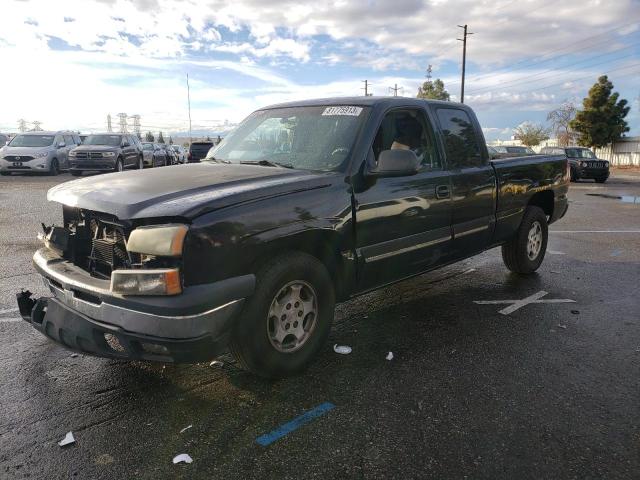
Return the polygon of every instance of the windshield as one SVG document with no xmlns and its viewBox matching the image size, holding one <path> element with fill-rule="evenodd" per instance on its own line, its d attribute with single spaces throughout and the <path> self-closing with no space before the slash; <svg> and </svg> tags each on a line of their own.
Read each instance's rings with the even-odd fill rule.
<svg viewBox="0 0 640 480">
<path fill-rule="evenodd" d="M 54 141 L 55 135 L 17 135 L 9 144 L 10 146 L 15 147 L 44 147 L 52 145 Z"/>
<path fill-rule="evenodd" d="M 117 135 L 90 135 L 84 140 L 83 145 L 96 145 L 117 146 L 121 146 L 121 136 Z"/>
<path fill-rule="evenodd" d="M 572 158 L 581 158 L 592 159 L 596 158 L 594 153 L 590 150 L 586 149 L 574 148 L 567 148 L 566 151 L 566 156 Z"/>
<path fill-rule="evenodd" d="M 356 106 L 311 106 L 309 107 L 295 107 L 267 110 L 255 112 L 242 122 L 233 133 L 227 135 L 224 142 L 212 149 L 205 159 L 233 163 L 269 162 L 279 165 L 302 169 L 328 171 L 338 169 L 349 156 L 360 127 L 366 117 L 368 108 Z"/>
<path fill-rule="evenodd" d="M 516 146 L 512 147 L 506 147 L 506 149 L 508 153 L 527 154 L 533 154 L 534 152 L 530 149 L 526 147 L 523 147 Z"/>
<path fill-rule="evenodd" d="M 152 150 L 154 149 L 153 144 L 145 143 L 143 143 L 143 150 Z"/>
</svg>

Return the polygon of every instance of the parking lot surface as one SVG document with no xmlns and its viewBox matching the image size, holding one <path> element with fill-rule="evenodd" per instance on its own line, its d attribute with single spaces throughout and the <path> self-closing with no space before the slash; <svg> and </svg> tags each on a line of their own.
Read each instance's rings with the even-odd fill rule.
<svg viewBox="0 0 640 480">
<path fill-rule="evenodd" d="M 14 294 L 22 288 L 46 294 L 30 263 L 41 223 L 60 222 L 61 206 L 46 203 L 46 189 L 72 177 L 2 177 L 0 183 L 0 478 L 638 478 L 640 468 L 640 176 L 615 173 L 604 186 L 587 181 L 571 185 L 568 216 L 552 226 L 547 255 L 538 273 L 525 278 L 507 272 L 498 249 L 339 305 L 332 333 L 318 361 L 303 375 L 275 382 L 263 381 L 239 370 L 229 356 L 221 358 L 222 364 L 176 365 L 129 363 L 72 354 L 46 339 L 17 317 Z M 77 442 L 62 449 L 57 443 L 71 430 Z M 173 465 L 172 459 L 185 452 L 194 463 Z M 351 346 L 352 354 L 340 355 L 333 351 L 334 344 Z"/>
</svg>

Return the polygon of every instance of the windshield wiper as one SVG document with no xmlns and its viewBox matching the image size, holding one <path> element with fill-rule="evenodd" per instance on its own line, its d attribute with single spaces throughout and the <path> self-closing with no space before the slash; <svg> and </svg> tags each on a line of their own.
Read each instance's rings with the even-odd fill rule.
<svg viewBox="0 0 640 480">
<path fill-rule="evenodd" d="M 204 161 L 212 161 L 218 163 L 230 164 L 231 162 L 228 160 L 218 159 L 214 157 L 205 157 Z"/>
<path fill-rule="evenodd" d="M 239 164 L 258 165 L 263 166 L 278 167 L 291 169 L 295 168 L 292 166 L 294 165 L 276 162 L 274 162 L 269 160 L 261 159 L 263 160 L 251 161 L 240 161 Z"/>
</svg>

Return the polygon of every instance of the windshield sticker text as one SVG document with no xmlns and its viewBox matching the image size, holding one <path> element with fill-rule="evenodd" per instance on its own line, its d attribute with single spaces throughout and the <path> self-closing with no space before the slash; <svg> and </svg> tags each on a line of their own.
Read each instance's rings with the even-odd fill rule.
<svg viewBox="0 0 640 480">
<path fill-rule="evenodd" d="M 329 116 L 339 115 L 346 116 L 359 116 L 363 109 L 362 107 L 352 106 L 334 106 L 332 107 L 326 107 L 322 114 L 324 116 L 330 115 Z"/>
</svg>

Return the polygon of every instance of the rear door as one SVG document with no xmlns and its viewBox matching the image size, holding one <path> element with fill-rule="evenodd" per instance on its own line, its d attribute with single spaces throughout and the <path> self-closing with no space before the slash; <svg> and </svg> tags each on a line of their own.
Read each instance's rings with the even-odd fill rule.
<svg viewBox="0 0 640 480">
<path fill-rule="evenodd" d="M 446 255 L 451 239 L 450 221 L 451 217 L 450 180 L 438 150 L 432 125 L 423 108 L 410 107 L 387 111 L 379 125 L 367 162 L 375 162 L 382 151 L 394 148 L 410 148 L 422 162 L 419 172 L 413 176 L 378 178 L 363 177 L 360 185 L 354 185 L 356 229 L 356 246 L 362 266 L 358 289 L 365 290 L 426 270 L 431 265 L 442 262 Z"/>
<path fill-rule="evenodd" d="M 496 188 L 495 172 L 489 161 L 484 144 L 484 139 L 474 115 L 470 110 L 446 106 L 436 106 L 435 111 L 441 131 L 447 165 L 451 174 L 452 194 L 452 228 L 454 237 L 452 254 L 454 258 L 461 258 L 484 249 L 490 244 L 495 224 Z"/>
</svg>

